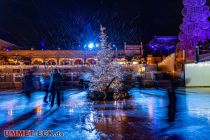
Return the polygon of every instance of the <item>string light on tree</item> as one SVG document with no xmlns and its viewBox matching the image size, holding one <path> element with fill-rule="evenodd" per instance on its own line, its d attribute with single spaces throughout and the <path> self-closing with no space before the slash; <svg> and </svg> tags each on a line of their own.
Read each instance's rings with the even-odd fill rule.
<svg viewBox="0 0 210 140">
<path fill-rule="evenodd" d="M 107 40 L 107 36 L 105 32 L 106 28 L 101 25 L 100 28 L 100 39 L 99 50 L 96 57 L 97 61 L 96 65 L 92 68 L 93 73 L 90 82 L 91 84 L 89 88 L 90 93 L 89 96 L 90 98 L 98 100 L 116 100 L 122 97 L 122 94 L 124 98 L 127 94 L 126 95 L 122 92 L 123 84 L 123 78 L 122 70 L 121 66 L 116 63 L 115 62 L 114 54 L 112 50 L 111 45 L 108 45 Z"/>
</svg>

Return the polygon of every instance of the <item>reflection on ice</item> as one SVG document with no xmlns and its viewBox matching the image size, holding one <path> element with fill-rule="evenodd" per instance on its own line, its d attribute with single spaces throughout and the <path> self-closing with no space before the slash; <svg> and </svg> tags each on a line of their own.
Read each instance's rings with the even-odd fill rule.
<svg viewBox="0 0 210 140">
<path fill-rule="evenodd" d="M 155 119 L 154 118 L 154 99 L 153 98 L 149 100 L 148 101 L 148 115 L 151 120 Z"/>
<path fill-rule="evenodd" d="M 159 90 L 136 90 L 131 90 L 132 98 L 128 100 L 103 102 L 91 102 L 87 100 L 85 92 L 74 91 L 66 92 L 64 100 L 60 108 L 56 107 L 48 109 L 49 104 L 44 104 L 42 100 L 44 94 L 37 92 L 29 103 L 23 97 L 25 96 L 15 96 L 11 99 L 6 97 L 0 98 L 0 112 L 1 110 L 0 119 L 0 128 L 7 129 L 37 129 L 41 130 L 50 129 L 63 132 L 66 137 L 62 139 L 140 139 L 138 138 L 145 139 L 186 139 L 193 138 L 197 139 L 205 137 L 209 133 L 210 127 L 210 95 L 193 94 L 185 95 L 178 95 L 179 100 L 177 110 L 177 118 L 175 122 L 171 123 L 167 122 L 167 95 L 165 91 Z"/>
<path fill-rule="evenodd" d="M 8 114 L 7 112 L 8 116 L 8 119 L 9 121 L 13 119 L 13 108 L 12 107 L 8 109 Z"/>
<path fill-rule="evenodd" d="M 73 113 L 74 111 L 73 107 L 72 109 L 71 107 L 69 110 L 70 113 Z"/>
<path fill-rule="evenodd" d="M 35 111 L 38 117 L 39 115 L 39 118 L 42 114 L 42 110 L 43 106 L 41 105 L 37 107 L 36 107 Z"/>
<path fill-rule="evenodd" d="M 201 96 L 199 96 L 199 94 L 197 95 L 193 95 L 198 97 L 196 98 L 189 97 L 188 100 L 187 105 L 187 109 L 188 109 L 190 115 L 195 116 L 199 118 L 199 117 L 206 118 L 210 124 L 210 108 L 209 103 L 210 105 L 210 100 L 208 96 L 208 94 Z"/>
</svg>

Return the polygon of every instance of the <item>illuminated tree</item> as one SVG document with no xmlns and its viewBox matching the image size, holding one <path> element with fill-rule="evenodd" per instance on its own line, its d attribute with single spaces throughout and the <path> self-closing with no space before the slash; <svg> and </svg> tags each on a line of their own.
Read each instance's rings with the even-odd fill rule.
<svg viewBox="0 0 210 140">
<path fill-rule="evenodd" d="M 107 36 L 104 32 L 105 28 L 101 26 L 100 31 L 101 29 L 100 38 L 100 44 L 99 46 L 100 48 L 98 52 L 96 57 L 97 61 L 96 65 L 93 67 L 92 72 L 93 70 L 92 76 L 90 81 L 91 83 L 89 90 L 90 92 L 89 97 L 96 100 L 116 100 L 127 97 L 127 93 L 123 92 L 122 93 L 123 85 L 123 80 L 122 75 L 123 77 L 121 66 L 116 63 L 115 61 L 114 54 L 112 50 L 110 45 L 107 42 Z"/>
<path fill-rule="evenodd" d="M 199 41 L 203 42 L 210 37 L 210 31 L 209 33 L 210 28 L 210 24 L 208 20 L 209 15 L 210 16 L 209 8 L 210 7 L 206 6 L 206 0 L 183 0 L 184 8 L 182 11 L 182 12 L 183 17 L 184 15 L 183 22 L 180 26 L 181 31 L 179 35 L 180 43 L 181 47 L 184 49 L 195 49 L 195 48 Z"/>
</svg>

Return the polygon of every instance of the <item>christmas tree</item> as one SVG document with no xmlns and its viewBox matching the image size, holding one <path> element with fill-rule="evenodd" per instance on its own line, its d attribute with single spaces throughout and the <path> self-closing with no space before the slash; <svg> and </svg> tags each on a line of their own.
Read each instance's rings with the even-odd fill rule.
<svg viewBox="0 0 210 140">
<path fill-rule="evenodd" d="M 183 49 L 189 49 L 194 50 L 199 41 L 203 42 L 207 39 L 209 39 L 210 35 L 209 28 L 210 30 L 210 24 L 208 20 L 208 18 L 210 15 L 208 6 L 206 6 L 206 0 L 183 0 L 184 8 L 182 11 L 182 15 L 184 16 L 183 21 L 183 25 L 182 23 L 180 27 L 181 31 L 179 35 L 180 42 Z"/>
<path fill-rule="evenodd" d="M 92 74 L 90 82 L 91 83 L 89 89 L 89 97 L 95 100 L 117 100 L 126 96 L 128 95 L 126 94 L 128 93 L 122 92 L 123 88 L 123 77 L 122 70 L 121 66 L 116 63 L 114 56 L 114 54 L 111 47 L 107 42 L 107 36 L 105 32 L 104 33 L 105 29 L 106 28 L 101 26 L 100 31 L 101 31 L 100 36 L 100 43 L 99 47 L 100 47 L 96 57 L 97 61 L 96 65 L 92 68 L 93 73 Z"/>
</svg>

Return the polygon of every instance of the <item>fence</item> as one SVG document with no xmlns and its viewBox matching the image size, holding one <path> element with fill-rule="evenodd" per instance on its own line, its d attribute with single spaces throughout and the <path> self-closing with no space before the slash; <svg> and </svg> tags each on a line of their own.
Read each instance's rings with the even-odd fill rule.
<svg viewBox="0 0 210 140">
<path fill-rule="evenodd" d="M 50 74 L 50 73 L 54 68 L 58 68 L 62 74 L 63 75 L 63 79 L 62 84 L 64 88 L 77 88 L 79 85 L 79 81 L 80 77 L 82 74 L 91 72 L 90 68 L 93 66 L 61 66 L 57 65 L 53 66 L 43 66 L 23 65 L 14 66 L 8 65 L 1 65 L 0 68 L 0 89 L 19 89 L 22 87 L 22 83 L 24 75 L 26 72 L 35 67 L 36 69 L 34 84 L 36 85 L 37 89 L 40 89 L 41 87 L 41 81 L 45 76 Z M 135 65 L 123 65 L 124 71 L 130 71 L 131 69 L 135 72 L 134 73 L 139 71 L 139 67 L 141 66 Z M 149 70 L 153 69 L 153 66 L 149 66 L 145 69 L 149 69 Z"/>
<path fill-rule="evenodd" d="M 201 62 L 210 61 L 210 53 L 207 53 L 199 55 L 199 57 L 198 58 L 200 59 L 198 59 L 200 63 Z M 195 63 L 196 61 L 196 56 L 194 56 L 190 58 L 187 58 L 186 63 Z"/>
<path fill-rule="evenodd" d="M 22 85 L 24 74 L 19 74 L 16 73 L 12 74 L 0 74 L 0 89 L 19 89 L 23 86 Z M 78 87 L 79 80 L 81 73 L 77 73 L 73 72 L 75 73 L 65 73 L 61 75 L 63 75 L 63 79 L 62 82 L 63 88 L 69 88 Z M 46 73 L 37 73 L 35 74 L 34 75 L 34 84 L 37 90 L 41 89 L 42 85 L 42 80 L 46 75 Z"/>
</svg>

